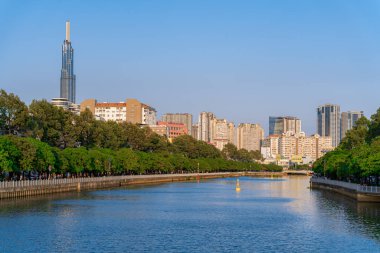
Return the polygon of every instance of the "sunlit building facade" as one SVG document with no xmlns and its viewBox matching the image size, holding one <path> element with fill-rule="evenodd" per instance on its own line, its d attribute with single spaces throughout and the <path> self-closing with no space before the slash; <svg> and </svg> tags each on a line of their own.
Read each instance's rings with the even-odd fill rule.
<svg viewBox="0 0 380 253">
<path fill-rule="evenodd" d="M 87 99 L 82 102 L 80 106 L 80 110 L 85 112 L 86 108 L 92 112 L 96 119 L 107 121 L 126 122 L 137 124 L 146 125 L 156 125 L 157 122 L 156 117 L 156 110 L 152 107 L 141 102 L 136 99 L 128 99 L 124 102 L 99 102 L 95 99 Z"/>
<path fill-rule="evenodd" d="M 201 112 L 199 116 L 198 125 L 198 130 L 197 139 L 200 140 L 210 143 L 212 142 L 213 138 L 213 134 L 214 126 L 213 128 L 214 121 L 216 118 L 214 114 L 210 112 Z"/>
<path fill-rule="evenodd" d="M 237 148 L 240 149 L 245 149 L 249 151 L 260 151 L 261 149 L 261 142 L 264 138 L 264 130 L 259 124 L 255 124 L 241 123 L 237 128 Z"/>
</svg>

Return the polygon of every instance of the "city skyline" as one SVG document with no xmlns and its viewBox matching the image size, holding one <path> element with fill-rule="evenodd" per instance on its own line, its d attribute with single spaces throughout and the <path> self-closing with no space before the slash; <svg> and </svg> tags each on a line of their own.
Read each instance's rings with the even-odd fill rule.
<svg viewBox="0 0 380 253">
<path fill-rule="evenodd" d="M 0 217 L 0 252 L 309 252 L 374 252 L 380 249 L 380 89 L 380 0 L 190 0 L 155 1 L 151 0 L 0 0 Z"/>
<path fill-rule="evenodd" d="M 367 113 L 375 112 L 377 108 L 375 92 L 368 92 L 378 84 L 375 66 L 380 65 L 377 48 L 379 36 L 372 30 L 380 20 L 371 10 L 380 7 L 374 2 L 357 8 L 353 1 L 334 3 L 323 2 L 319 4 L 288 2 L 278 7 L 284 12 L 276 12 L 272 4 L 240 2 L 234 5 L 223 2 L 204 4 L 205 13 L 195 8 L 196 4 L 183 3 L 171 6 L 165 4 L 113 2 L 104 9 L 103 18 L 98 19 L 99 9 L 76 2 L 66 5 L 56 3 L 21 4 L 10 1 L 1 3 L 3 12 L 0 19 L 10 25 L 1 27 L 5 38 L 0 42 L 0 87 L 18 95 L 29 104 L 34 99 L 58 97 L 57 89 L 61 59 L 58 46 L 64 32 L 63 22 L 69 18 L 76 24 L 72 32 L 76 49 L 76 73 L 80 75 L 77 93 L 77 102 L 93 96 L 103 101 L 119 101 L 127 97 L 135 97 L 157 108 L 159 116 L 167 112 L 187 112 L 197 116 L 202 111 L 210 111 L 233 122 L 258 123 L 268 130 L 268 116 L 292 115 L 302 120 L 303 130 L 309 134 L 316 133 L 315 107 L 327 103 L 340 104 L 342 111 L 357 110 Z M 289 14 L 294 10 L 295 18 L 308 21 L 309 26 L 297 25 Z M 211 13 L 213 20 L 209 19 L 205 12 L 212 9 L 216 3 L 219 9 Z M 327 21 L 322 23 L 315 11 L 327 14 Z M 192 25 L 193 14 L 199 14 L 199 23 Z M 24 41 L 33 44 L 33 51 L 23 45 Z M 329 28 L 329 24 L 338 30 L 338 36 Z M 348 59 L 357 59 L 351 65 L 347 65 Z M 296 103 L 285 98 L 295 96 Z M 278 19 L 264 20 L 265 15 Z M 173 24 L 171 20 L 178 20 L 180 25 Z M 159 19 L 167 14 L 173 14 L 165 19 Z M 301 39 L 296 39 L 295 34 L 302 34 Z M 125 15 L 132 8 L 132 16 Z M 102 2 L 95 2 L 97 7 L 102 6 Z M 247 28 L 248 33 L 243 32 L 242 28 Z M 367 16 L 375 19 L 370 22 Z M 84 8 L 89 12 L 81 13 Z M 363 38 L 370 37 L 371 41 Z"/>
</svg>

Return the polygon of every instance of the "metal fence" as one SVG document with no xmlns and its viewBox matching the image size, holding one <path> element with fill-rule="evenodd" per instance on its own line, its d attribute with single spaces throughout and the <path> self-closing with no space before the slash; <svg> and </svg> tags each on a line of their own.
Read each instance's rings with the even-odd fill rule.
<svg viewBox="0 0 380 253">
<path fill-rule="evenodd" d="M 79 183 L 96 182 L 102 181 L 123 180 L 143 179 L 152 178 L 165 178 L 169 177 L 173 178 L 180 177 L 193 177 L 199 175 L 203 176 L 205 175 L 209 176 L 224 175 L 231 174 L 227 172 L 225 173 L 205 173 L 197 174 L 199 173 L 176 174 L 170 174 L 148 175 L 139 175 L 117 176 L 98 177 L 78 178 L 71 178 L 55 179 L 33 180 L 9 181 L 4 181 L 0 182 L 0 190 L 12 188 L 17 188 L 38 187 L 49 186 L 71 184 Z"/>
<path fill-rule="evenodd" d="M 309 180 L 313 183 L 313 182 L 318 183 L 335 186 L 337 186 L 348 189 L 354 190 L 358 192 L 367 193 L 376 193 L 380 194 L 380 187 L 374 186 L 369 186 L 356 184 L 342 181 L 334 180 L 327 179 L 322 177 L 313 177 Z"/>
</svg>

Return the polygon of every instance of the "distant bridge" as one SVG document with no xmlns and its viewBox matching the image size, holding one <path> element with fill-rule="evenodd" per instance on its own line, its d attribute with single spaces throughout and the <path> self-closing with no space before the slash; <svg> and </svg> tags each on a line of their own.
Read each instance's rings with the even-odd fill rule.
<svg viewBox="0 0 380 253">
<path fill-rule="evenodd" d="M 313 173 L 313 171 L 309 170 L 284 170 L 283 173 L 289 175 L 312 175 Z"/>
</svg>

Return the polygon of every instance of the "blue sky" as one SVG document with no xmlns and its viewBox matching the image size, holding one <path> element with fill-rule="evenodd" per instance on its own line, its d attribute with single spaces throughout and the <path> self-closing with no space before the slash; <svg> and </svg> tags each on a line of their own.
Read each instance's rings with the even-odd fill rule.
<svg viewBox="0 0 380 253">
<path fill-rule="evenodd" d="M 28 103 L 35 99 L 58 97 L 61 62 L 61 45 L 65 37 L 65 21 L 70 18 L 72 44 L 75 51 L 75 72 L 77 76 L 77 101 L 94 97 L 101 101 L 121 101 L 131 97 L 136 98 L 155 107 L 160 115 L 166 112 L 190 112 L 197 118 L 200 111 L 212 111 L 219 117 L 235 122 L 260 123 L 268 133 L 268 117 L 284 115 L 298 116 L 302 121 L 303 129 L 308 135 L 316 132 L 316 106 L 325 103 L 336 103 L 341 105 L 341 110 L 363 110 L 368 117 L 379 108 L 380 80 L 380 1 L 334 0 L 267 0 L 257 1 L 189 0 L 81 1 L 36 1 L 0 0 L 0 88 L 17 94 Z"/>
</svg>

